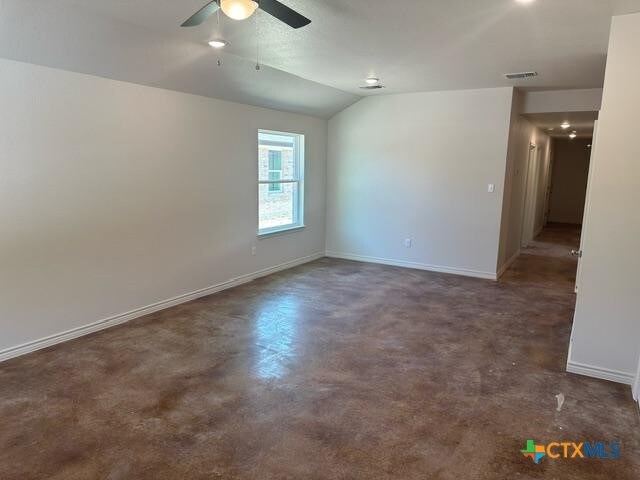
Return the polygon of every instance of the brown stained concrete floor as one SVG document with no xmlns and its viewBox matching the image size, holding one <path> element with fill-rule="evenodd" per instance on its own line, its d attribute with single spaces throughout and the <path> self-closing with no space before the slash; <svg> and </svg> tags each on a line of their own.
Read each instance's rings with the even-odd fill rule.
<svg viewBox="0 0 640 480">
<path fill-rule="evenodd" d="M 564 373 L 574 302 L 573 285 L 576 263 L 565 251 L 577 245 L 577 230 L 552 225 L 499 282 L 347 261 L 324 259 L 0 365 L 0 479 L 350 479 L 562 479 L 640 479 L 640 422 L 629 387 Z M 553 441 L 622 441 L 622 458 L 615 460 L 555 460 L 545 457 L 537 466 L 520 454 L 528 438 L 544 444 Z M 567 397 L 562 412 L 557 412 L 555 395 L 562 392 Z"/>
</svg>

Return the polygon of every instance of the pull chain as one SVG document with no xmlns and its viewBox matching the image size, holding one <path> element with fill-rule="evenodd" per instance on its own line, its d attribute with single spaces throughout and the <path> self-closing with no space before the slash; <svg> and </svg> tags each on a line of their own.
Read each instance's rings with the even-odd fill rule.
<svg viewBox="0 0 640 480">
<path fill-rule="evenodd" d="M 220 10 L 219 8 L 216 12 L 217 31 L 220 32 Z M 222 62 L 220 56 L 220 54 L 218 54 L 217 62 L 217 66 L 219 67 L 222 66 Z"/>
<path fill-rule="evenodd" d="M 256 71 L 260 71 L 261 67 L 260 62 L 260 36 L 259 23 L 258 16 L 256 13 L 255 17 L 256 33 L 256 68 L 255 66 Z"/>
</svg>

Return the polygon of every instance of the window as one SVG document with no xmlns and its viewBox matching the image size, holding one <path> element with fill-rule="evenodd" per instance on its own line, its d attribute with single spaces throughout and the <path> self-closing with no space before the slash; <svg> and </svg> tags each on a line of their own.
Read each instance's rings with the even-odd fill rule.
<svg viewBox="0 0 640 480">
<path fill-rule="evenodd" d="M 258 163 L 259 171 L 258 186 L 259 208 L 258 231 L 259 235 L 265 235 L 295 228 L 303 227 L 304 197 L 304 136 L 297 134 L 260 130 L 259 135 Z"/>
</svg>

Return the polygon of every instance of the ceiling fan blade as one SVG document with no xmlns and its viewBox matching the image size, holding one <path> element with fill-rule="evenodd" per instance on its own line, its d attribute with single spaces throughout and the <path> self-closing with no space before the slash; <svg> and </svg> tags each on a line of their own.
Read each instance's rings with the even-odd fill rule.
<svg viewBox="0 0 640 480">
<path fill-rule="evenodd" d="M 310 23 L 312 21 L 276 0 L 259 0 L 258 2 L 261 9 L 295 29 L 303 27 Z"/>
<path fill-rule="evenodd" d="M 188 27 L 197 26 L 203 23 L 205 20 L 219 9 L 218 1 L 214 0 L 207 4 L 187 20 L 180 27 Z"/>
</svg>

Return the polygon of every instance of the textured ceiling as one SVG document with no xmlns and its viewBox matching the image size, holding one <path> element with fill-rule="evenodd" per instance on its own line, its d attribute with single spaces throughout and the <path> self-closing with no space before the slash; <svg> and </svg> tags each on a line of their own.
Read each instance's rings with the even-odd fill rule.
<svg viewBox="0 0 640 480">
<path fill-rule="evenodd" d="M 244 22 L 235 22 L 222 15 L 219 25 L 214 17 L 199 27 L 183 29 L 179 25 L 207 0 L 0 0 L 0 56 L 172 89 L 326 117 L 356 101 L 360 95 L 448 89 L 516 86 L 533 89 L 595 88 L 602 87 L 611 15 L 640 11 L 640 0 L 537 0 L 526 6 L 510 0 L 283 0 L 287 4 L 313 20 L 311 25 L 295 31 L 261 11 Z M 205 45 L 212 37 L 223 37 L 231 43 L 221 56 L 223 67 L 216 67 L 216 53 Z M 387 88 L 372 94 L 357 88 L 368 75 L 380 76 Z M 502 73 L 536 69 L 540 77 L 515 83 L 504 79 Z M 259 72 L 254 71 L 258 37 L 260 41 L 260 61 L 265 67 Z"/>
</svg>

